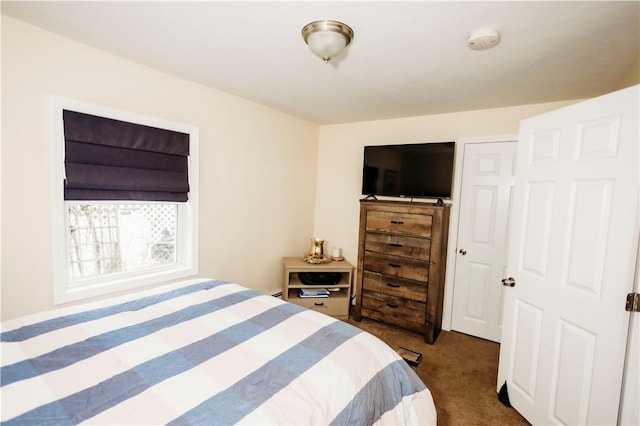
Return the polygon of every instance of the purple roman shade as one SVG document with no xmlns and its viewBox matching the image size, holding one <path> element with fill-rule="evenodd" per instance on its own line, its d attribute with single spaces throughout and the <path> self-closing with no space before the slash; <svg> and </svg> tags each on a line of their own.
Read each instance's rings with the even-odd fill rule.
<svg viewBox="0 0 640 426">
<path fill-rule="evenodd" d="M 188 176 L 189 134 L 64 110 L 65 160 L 66 178 L 64 196 L 65 200 L 120 200 L 184 202 L 188 200 L 189 185 Z"/>
</svg>

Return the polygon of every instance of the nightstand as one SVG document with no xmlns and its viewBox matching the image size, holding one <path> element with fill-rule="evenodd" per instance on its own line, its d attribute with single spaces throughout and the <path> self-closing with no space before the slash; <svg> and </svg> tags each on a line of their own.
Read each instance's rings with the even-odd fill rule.
<svg viewBox="0 0 640 426">
<path fill-rule="evenodd" d="M 282 299 L 343 320 L 348 319 L 351 299 L 354 266 L 346 261 L 333 261 L 323 264 L 310 264 L 297 257 L 283 257 L 283 276 Z M 309 272 L 328 273 L 341 272 L 342 276 L 337 284 L 331 284 L 310 285 L 302 283 L 299 274 Z M 300 289 L 312 290 L 317 289 L 330 289 L 328 297 L 310 297 L 304 298 L 299 296 Z"/>
</svg>

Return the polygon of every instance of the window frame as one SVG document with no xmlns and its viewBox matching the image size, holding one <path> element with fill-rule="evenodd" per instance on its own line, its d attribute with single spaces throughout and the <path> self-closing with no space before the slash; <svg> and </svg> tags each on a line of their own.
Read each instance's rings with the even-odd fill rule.
<svg viewBox="0 0 640 426">
<path fill-rule="evenodd" d="M 198 175 L 199 131 L 197 127 L 162 119 L 52 95 L 49 100 L 50 121 L 52 216 L 53 293 L 53 304 L 55 305 L 137 288 L 145 286 L 161 284 L 199 274 L 199 241 L 198 234 L 199 222 L 198 218 L 199 192 Z M 64 164 L 65 146 L 64 142 L 63 109 L 154 127 L 186 133 L 190 135 L 190 153 L 188 158 L 189 172 L 189 201 L 178 204 L 177 225 L 178 230 L 176 263 L 159 267 L 150 267 L 140 271 L 117 273 L 86 279 L 71 280 L 68 273 L 68 220 L 67 207 L 68 203 L 95 204 L 101 203 L 112 204 L 125 204 L 130 202 L 122 201 L 64 201 L 64 184 L 65 175 Z M 130 203 L 143 204 L 158 202 L 136 201 Z"/>
</svg>

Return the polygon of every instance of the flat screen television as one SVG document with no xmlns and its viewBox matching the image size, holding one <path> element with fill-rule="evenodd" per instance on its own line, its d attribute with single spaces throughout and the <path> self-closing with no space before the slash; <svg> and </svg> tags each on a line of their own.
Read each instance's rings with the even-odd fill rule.
<svg viewBox="0 0 640 426">
<path fill-rule="evenodd" d="M 435 143 L 370 146 L 364 146 L 364 159 L 362 185 L 362 194 L 366 196 L 384 196 L 414 198 L 450 199 L 452 194 L 453 173 L 455 146 L 455 142 L 439 142 Z"/>
</svg>

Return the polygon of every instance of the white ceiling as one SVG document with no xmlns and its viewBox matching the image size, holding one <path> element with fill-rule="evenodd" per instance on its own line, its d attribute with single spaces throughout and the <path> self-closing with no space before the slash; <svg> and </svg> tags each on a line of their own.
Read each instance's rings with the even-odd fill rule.
<svg viewBox="0 0 640 426">
<path fill-rule="evenodd" d="M 131 2 L 111 1 L 57 2 L 1 1 L 3 13 L 142 64 L 323 124 L 373 120 L 591 97 L 614 90 L 640 51 L 640 2 L 590 1 L 547 2 L 373 1 L 261 1 Z M 301 36 L 302 27 L 313 20 L 334 19 L 348 24 L 355 32 L 354 40 L 347 50 L 326 65 L 309 51 Z M 495 48 L 477 52 L 466 47 L 467 36 L 475 29 L 490 26 L 500 31 L 502 40 Z"/>
</svg>

